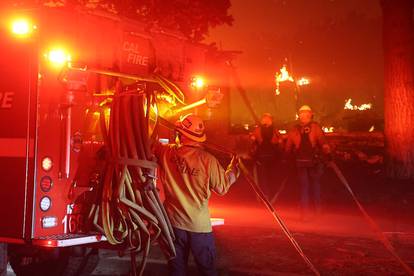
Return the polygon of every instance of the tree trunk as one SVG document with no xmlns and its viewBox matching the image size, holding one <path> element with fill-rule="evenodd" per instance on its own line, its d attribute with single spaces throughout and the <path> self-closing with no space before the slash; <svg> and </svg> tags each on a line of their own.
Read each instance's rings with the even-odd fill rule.
<svg viewBox="0 0 414 276">
<path fill-rule="evenodd" d="M 384 67 L 384 79 L 385 83 L 384 100 L 385 139 L 386 151 L 386 168 L 387 176 L 397 179 L 414 179 L 414 29 L 413 16 L 414 0 L 382 0 L 383 22 Z"/>
</svg>

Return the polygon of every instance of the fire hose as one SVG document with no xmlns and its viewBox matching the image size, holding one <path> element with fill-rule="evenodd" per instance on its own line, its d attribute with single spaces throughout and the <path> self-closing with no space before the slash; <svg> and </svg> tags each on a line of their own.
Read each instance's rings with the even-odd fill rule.
<svg viewBox="0 0 414 276">
<path fill-rule="evenodd" d="M 320 275 L 319 271 L 316 268 L 305 254 L 300 246 L 294 238 L 290 231 L 284 222 L 278 214 L 272 205 L 267 199 L 263 192 L 258 185 L 252 178 L 249 173 L 242 161 L 240 161 L 239 164 L 242 172 L 245 178 L 255 192 L 263 202 L 266 207 L 270 212 L 281 228 L 283 232 L 292 244 L 296 250 L 311 270 L 315 275 Z"/>
<path fill-rule="evenodd" d="M 338 167 L 333 161 L 327 162 L 328 167 L 332 168 L 340 181 L 351 195 L 354 201 L 374 232 L 378 237 L 380 242 L 384 245 L 387 250 L 404 269 L 409 275 L 414 275 L 414 272 L 412 268 L 406 264 L 396 252 L 396 250 L 377 224 L 375 222 L 368 214 L 357 198 L 346 179 Z M 319 273 L 311 262 L 306 256 L 282 220 L 261 190 L 257 183 L 253 180 L 244 164 L 241 161 L 239 164 L 244 176 L 255 192 L 260 198 L 271 213 L 282 229 L 282 230 L 287 237 L 308 266 L 316 275 L 320 275 Z M 236 154 L 220 146 L 209 143 L 207 145 L 218 151 L 232 155 Z"/>
<path fill-rule="evenodd" d="M 172 258 L 176 255 L 173 243 L 174 235 L 172 227 L 155 186 L 155 170 L 157 165 L 150 149 L 149 125 L 150 109 L 151 104 L 154 100 L 152 95 L 141 93 L 125 93 L 118 88 L 115 92 L 111 106 L 111 112 L 108 128 L 106 124 L 104 110 L 101 110 L 100 119 L 100 124 L 106 148 L 106 160 L 98 200 L 91 208 L 89 216 L 96 228 L 105 235 L 110 244 L 119 246 L 123 249 L 129 250 L 131 257 L 132 275 L 142 275 L 147 261 L 151 245 L 157 241 L 167 258 Z M 142 260 L 138 272 L 136 264 L 136 255 L 142 251 Z"/>
<path fill-rule="evenodd" d="M 228 64 L 230 68 L 231 72 L 231 75 L 233 79 L 237 89 L 243 100 L 250 114 L 257 125 L 261 124 L 260 123 L 260 120 L 255 111 L 252 105 L 250 100 L 248 98 L 246 91 L 243 87 L 236 69 L 233 64 L 229 61 Z"/>
<path fill-rule="evenodd" d="M 286 184 L 288 181 L 288 176 L 286 176 L 282 181 L 277 192 L 275 194 L 270 201 L 271 204 L 274 205 L 276 201 L 284 189 L 286 185 Z"/>
<path fill-rule="evenodd" d="M 384 245 L 387 250 L 404 269 L 409 275 L 414 275 L 414 270 L 402 260 L 400 256 L 396 252 L 396 250 L 377 224 L 375 222 L 368 214 L 357 198 L 350 186 L 348 182 L 338 167 L 333 161 L 329 161 L 327 165 L 334 171 L 338 178 L 348 191 L 351 195 L 355 203 L 374 232 L 377 236 L 380 242 Z"/>
<path fill-rule="evenodd" d="M 328 166 L 332 168 L 338 177 L 350 194 L 367 221 L 379 238 L 385 247 L 404 269 L 410 275 L 414 275 L 412 268 L 407 265 L 399 256 L 396 252 L 395 249 L 376 223 L 368 214 L 358 200 L 344 176 L 337 166 L 333 161 L 328 162 Z M 250 175 L 244 164 L 240 160 L 239 164 L 242 172 L 245 178 L 262 201 L 275 219 L 277 221 L 283 232 L 288 238 L 296 250 L 315 275 L 321 275 L 304 253 L 292 235 L 289 230 L 272 205 L 267 199 L 257 184 Z M 227 155 L 233 156 L 236 154 L 221 146 L 206 142 L 205 145 L 215 151 L 221 152 Z M 165 127 L 173 129 L 172 124 L 161 118 L 161 122 Z"/>
<path fill-rule="evenodd" d="M 239 158 L 239 165 L 242 173 L 245 178 L 252 188 L 256 194 L 262 201 L 275 219 L 278 223 L 284 233 L 302 258 L 315 275 L 319 276 L 320 274 L 310 260 L 304 253 L 300 246 L 295 239 L 285 224 L 272 205 L 268 200 L 261 189 L 253 179 L 245 166 Z M 204 142 L 205 146 L 211 150 L 221 152 L 232 157 L 236 155 L 235 153 L 221 146 L 213 144 L 209 142 Z M 164 126 L 170 129 L 174 129 L 173 125 L 169 122 L 162 118 L 160 118 L 160 123 Z"/>
</svg>

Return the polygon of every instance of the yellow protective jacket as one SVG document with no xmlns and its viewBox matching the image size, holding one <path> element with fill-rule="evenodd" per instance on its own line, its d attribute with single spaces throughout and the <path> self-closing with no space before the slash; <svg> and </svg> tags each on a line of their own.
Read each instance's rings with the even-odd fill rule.
<svg viewBox="0 0 414 276">
<path fill-rule="evenodd" d="M 162 182 L 165 193 L 165 200 L 164 204 L 172 225 L 177 228 L 193 232 L 206 233 L 212 231 L 208 203 L 212 190 L 221 196 L 227 192 L 231 185 L 230 177 L 214 156 L 204 150 L 202 145 L 197 143 L 189 145 L 169 145 L 155 144 L 154 151 L 160 167 L 159 176 Z"/>
</svg>

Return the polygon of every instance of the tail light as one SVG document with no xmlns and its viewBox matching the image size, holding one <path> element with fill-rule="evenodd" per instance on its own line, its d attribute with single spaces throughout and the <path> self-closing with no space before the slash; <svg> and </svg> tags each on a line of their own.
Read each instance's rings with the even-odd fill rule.
<svg viewBox="0 0 414 276">
<path fill-rule="evenodd" d="M 50 178 L 52 177 L 47 176 L 43 176 L 40 181 L 40 187 L 43 192 L 49 192 L 51 190 L 53 183 L 52 179 Z"/>
</svg>

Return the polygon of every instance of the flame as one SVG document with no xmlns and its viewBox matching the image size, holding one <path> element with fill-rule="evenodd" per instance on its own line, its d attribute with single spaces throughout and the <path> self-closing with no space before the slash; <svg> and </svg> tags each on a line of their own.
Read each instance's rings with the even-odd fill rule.
<svg viewBox="0 0 414 276">
<path fill-rule="evenodd" d="M 286 65 L 282 65 L 284 66 L 280 69 L 280 73 L 277 73 L 276 76 L 277 81 L 280 82 L 288 81 L 293 82 L 294 80 L 292 76 L 291 77 L 286 67 Z"/>
<path fill-rule="evenodd" d="M 287 134 L 287 131 L 283 129 L 282 129 L 278 131 L 280 135 L 281 134 L 282 135 Z"/>
<path fill-rule="evenodd" d="M 359 105 L 361 106 L 356 105 L 352 105 L 352 100 L 350 97 L 349 99 L 345 101 L 345 104 L 344 109 L 347 110 L 358 110 L 362 111 L 364 110 L 368 110 L 372 108 L 372 104 L 370 103 Z"/>
<path fill-rule="evenodd" d="M 333 133 L 334 131 L 334 127 L 322 127 L 323 132 L 326 133 Z"/>
<path fill-rule="evenodd" d="M 276 89 L 275 91 L 276 95 L 280 95 L 280 91 L 279 88 L 281 82 L 290 81 L 290 82 L 294 82 L 294 78 L 290 75 L 286 67 L 286 65 L 283 65 L 281 69 L 279 71 L 281 72 L 277 72 L 275 76 L 276 85 Z"/>
<path fill-rule="evenodd" d="M 369 132 L 373 132 L 375 129 L 374 125 L 373 127 L 372 125 L 371 128 L 370 127 Z"/>
<path fill-rule="evenodd" d="M 310 84 L 310 80 L 306 78 L 303 77 L 296 82 L 298 86 L 303 86 L 308 85 Z"/>
</svg>

